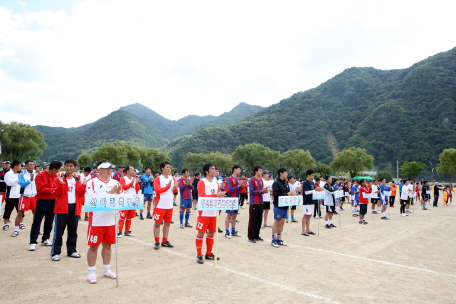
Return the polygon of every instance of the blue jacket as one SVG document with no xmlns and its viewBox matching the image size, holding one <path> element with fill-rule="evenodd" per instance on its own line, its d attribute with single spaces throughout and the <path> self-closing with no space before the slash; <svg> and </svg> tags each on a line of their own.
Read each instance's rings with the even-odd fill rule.
<svg viewBox="0 0 456 304">
<path fill-rule="evenodd" d="M 153 177 L 146 174 L 145 173 L 142 177 L 141 175 L 141 188 L 143 192 L 143 194 L 150 194 L 150 195 L 154 194 L 153 185 L 152 187 L 153 181 L 150 181 L 150 178 Z"/>
</svg>

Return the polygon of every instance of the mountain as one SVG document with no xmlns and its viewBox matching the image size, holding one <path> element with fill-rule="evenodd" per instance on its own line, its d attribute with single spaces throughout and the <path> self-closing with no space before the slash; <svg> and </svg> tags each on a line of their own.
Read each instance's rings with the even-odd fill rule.
<svg viewBox="0 0 456 304">
<path fill-rule="evenodd" d="M 421 161 L 427 164 L 429 160 L 436 162 L 443 149 L 456 145 L 456 120 L 455 116 L 456 84 L 456 48 L 446 52 L 440 53 L 417 63 L 407 69 L 389 70 L 379 70 L 371 67 L 363 68 L 349 68 L 316 88 L 295 94 L 234 124 L 201 129 L 194 134 L 180 138 L 170 143 L 166 148 L 173 160 L 173 166 L 181 167 L 187 152 L 207 153 L 218 151 L 231 154 L 239 145 L 255 142 L 282 152 L 296 148 L 309 150 L 316 160 L 329 163 L 338 151 L 352 146 L 365 148 L 375 159 L 374 163 L 382 169 L 397 161 Z"/>
<path fill-rule="evenodd" d="M 52 127 L 40 125 L 34 127 L 42 133 L 48 146 L 44 151 L 42 159 L 48 161 L 55 159 L 64 160 L 68 158 L 75 158 L 83 152 L 91 152 L 104 143 L 118 141 L 146 148 L 157 148 L 166 146 L 170 141 L 184 135 L 194 133 L 208 124 L 216 126 L 235 123 L 246 117 L 263 109 L 263 107 L 249 105 L 245 103 L 241 103 L 230 111 L 218 116 L 203 116 L 189 115 L 176 121 L 165 118 L 154 111 L 136 102 L 136 104 L 125 106 L 94 122 L 75 128 Z"/>
</svg>

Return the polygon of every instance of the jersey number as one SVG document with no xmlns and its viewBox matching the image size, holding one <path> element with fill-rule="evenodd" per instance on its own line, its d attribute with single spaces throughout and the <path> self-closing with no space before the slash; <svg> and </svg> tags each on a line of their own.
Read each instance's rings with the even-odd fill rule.
<svg viewBox="0 0 456 304">
<path fill-rule="evenodd" d="M 160 215 L 159 214 L 155 214 L 154 217 L 155 220 L 159 220 Z"/>
<path fill-rule="evenodd" d="M 197 228 L 200 229 L 204 228 L 203 227 L 203 223 L 199 222 L 197 224 Z"/>
<path fill-rule="evenodd" d="M 95 236 L 91 235 L 90 238 L 90 242 L 93 243 L 97 243 L 97 236 Z"/>
</svg>

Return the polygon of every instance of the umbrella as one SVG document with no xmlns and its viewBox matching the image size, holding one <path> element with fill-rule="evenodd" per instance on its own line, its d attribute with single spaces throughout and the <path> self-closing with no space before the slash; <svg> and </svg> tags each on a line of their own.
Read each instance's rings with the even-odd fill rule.
<svg viewBox="0 0 456 304">
<path fill-rule="evenodd" d="M 369 176 L 356 176 L 358 177 L 354 177 L 353 180 L 362 180 L 360 179 L 369 180 L 373 180 L 375 179 Z"/>
</svg>

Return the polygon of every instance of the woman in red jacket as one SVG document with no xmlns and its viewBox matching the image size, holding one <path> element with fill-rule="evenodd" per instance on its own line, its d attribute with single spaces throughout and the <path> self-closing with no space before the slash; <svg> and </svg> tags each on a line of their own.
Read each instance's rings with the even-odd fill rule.
<svg viewBox="0 0 456 304">
<path fill-rule="evenodd" d="M 372 192 L 372 188 L 371 188 L 367 186 L 367 182 L 363 179 L 361 179 L 360 182 L 361 186 L 359 189 L 360 194 L 359 199 L 360 210 L 359 223 L 365 225 L 369 223 L 364 220 L 364 219 L 365 214 L 367 213 L 367 209 L 369 201 L 367 197 L 365 197 L 365 194 L 369 194 Z"/>
<path fill-rule="evenodd" d="M 54 235 L 53 243 L 51 253 L 51 257 L 53 261 L 59 261 L 61 251 L 63 234 L 66 227 L 68 227 L 66 244 L 67 248 L 67 255 L 74 258 L 78 258 L 82 257 L 76 251 L 78 221 L 80 217 L 82 201 L 86 190 L 87 179 L 83 184 L 72 174 L 77 167 L 77 161 L 69 159 L 64 162 L 65 176 L 63 177 L 59 176 L 53 183 L 53 191 L 57 196 L 54 209 L 55 216 Z"/>
</svg>

